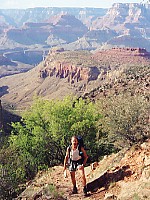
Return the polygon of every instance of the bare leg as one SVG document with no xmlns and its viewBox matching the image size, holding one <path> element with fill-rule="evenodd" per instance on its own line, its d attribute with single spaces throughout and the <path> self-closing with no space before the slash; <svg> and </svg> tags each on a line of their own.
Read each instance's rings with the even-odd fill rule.
<svg viewBox="0 0 150 200">
<path fill-rule="evenodd" d="M 82 177 L 82 183 L 83 187 L 86 186 L 86 180 L 85 175 L 84 166 L 80 166 L 79 169 L 80 172 Z"/>
<path fill-rule="evenodd" d="M 75 171 L 71 171 L 73 172 L 70 172 L 71 176 L 71 178 L 73 186 L 76 186 L 75 173 Z"/>
<path fill-rule="evenodd" d="M 78 192 L 76 185 L 75 172 L 75 171 L 71 172 L 70 171 L 71 177 L 71 178 L 73 186 L 72 194 L 77 194 Z"/>
<path fill-rule="evenodd" d="M 80 166 L 79 169 L 80 172 L 82 177 L 82 182 L 84 195 L 85 196 L 89 195 L 87 193 L 86 179 L 85 176 L 84 166 Z"/>
</svg>

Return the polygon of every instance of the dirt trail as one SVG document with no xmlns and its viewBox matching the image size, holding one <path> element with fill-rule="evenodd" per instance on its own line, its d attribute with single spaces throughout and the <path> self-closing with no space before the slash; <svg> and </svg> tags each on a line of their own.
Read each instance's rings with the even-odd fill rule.
<svg viewBox="0 0 150 200">
<path fill-rule="evenodd" d="M 97 194 L 92 193 L 94 194 L 89 193 L 89 196 L 85 197 L 84 198 L 83 191 L 82 181 L 79 170 L 76 173 L 76 179 L 78 191 L 78 194 L 69 195 L 72 190 L 72 184 L 69 171 L 67 169 L 67 176 L 68 177 L 64 178 L 63 171 L 63 167 L 59 166 L 60 167 L 55 167 L 53 168 L 53 172 L 51 174 L 51 180 L 57 187 L 59 189 L 64 193 L 64 197 L 68 199 L 69 200 L 77 200 L 88 199 L 86 200 L 93 198 L 91 199 L 96 199 L 93 197 Z M 89 166 L 90 167 L 85 167 L 85 172 L 87 180 L 88 183 L 89 179 L 90 178 L 88 178 L 91 172 L 91 167 Z M 104 192 L 100 192 L 102 193 L 99 195 L 99 199 L 100 197 L 103 198 L 104 196 Z M 57 176 L 57 180 L 56 178 Z"/>
<path fill-rule="evenodd" d="M 63 198 L 55 197 L 58 200 L 80 200 L 84 199 L 103 200 L 109 200 L 113 199 L 122 200 L 134 200 L 132 199 L 148 200 L 150 193 L 150 139 L 147 143 L 143 143 L 140 147 L 120 152 L 117 154 L 113 154 L 109 156 L 105 156 L 103 160 L 99 162 L 94 171 L 93 169 L 92 171 L 91 166 L 85 167 L 85 172 L 87 180 L 87 187 L 89 191 L 89 196 L 84 198 L 83 191 L 82 182 L 79 171 L 76 172 L 76 177 L 78 190 L 78 194 L 71 195 L 69 194 L 72 190 L 72 184 L 70 176 L 69 171 L 67 171 L 67 178 L 64 178 L 63 170 L 63 166 L 56 166 L 44 172 L 44 171 L 40 172 L 34 180 L 27 185 L 27 189 L 20 195 L 18 199 L 29 200 L 45 200 L 52 199 L 49 185 L 54 185 L 58 192 L 62 194 Z"/>
</svg>

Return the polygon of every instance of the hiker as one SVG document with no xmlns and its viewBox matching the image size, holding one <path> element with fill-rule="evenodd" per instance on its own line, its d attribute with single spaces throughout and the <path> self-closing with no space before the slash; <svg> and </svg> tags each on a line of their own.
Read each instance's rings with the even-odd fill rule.
<svg viewBox="0 0 150 200">
<path fill-rule="evenodd" d="M 65 172 L 68 163 L 68 159 L 70 161 L 69 164 L 69 169 L 73 186 L 72 194 L 77 194 L 78 192 L 76 185 L 75 173 L 77 169 L 78 170 L 81 172 L 82 178 L 83 190 L 85 197 L 87 194 L 86 181 L 84 167 L 87 161 L 88 156 L 87 155 L 85 150 L 83 146 L 78 145 L 78 138 L 75 136 L 74 135 L 71 139 L 71 145 L 67 148 L 66 155 L 64 161 L 64 170 Z M 83 154 L 83 156 L 79 155 L 82 154 Z M 81 154 L 80 152 L 81 150 Z"/>
</svg>

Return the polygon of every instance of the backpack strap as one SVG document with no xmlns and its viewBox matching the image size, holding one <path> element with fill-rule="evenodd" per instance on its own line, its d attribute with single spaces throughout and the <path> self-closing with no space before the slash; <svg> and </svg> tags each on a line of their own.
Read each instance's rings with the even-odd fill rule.
<svg viewBox="0 0 150 200">
<path fill-rule="evenodd" d="M 84 155 L 81 149 L 82 146 L 80 145 L 78 145 L 79 154 L 81 157 L 83 163 L 84 160 Z"/>
<path fill-rule="evenodd" d="M 67 148 L 67 149 L 69 152 L 70 155 L 71 148 L 70 144 Z"/>
<path fill-rule="evenodd" d="M 81 151 L 82 153 L 81 149 L 81 145 L 78 145 L 79 154 Z"/>
</svg>

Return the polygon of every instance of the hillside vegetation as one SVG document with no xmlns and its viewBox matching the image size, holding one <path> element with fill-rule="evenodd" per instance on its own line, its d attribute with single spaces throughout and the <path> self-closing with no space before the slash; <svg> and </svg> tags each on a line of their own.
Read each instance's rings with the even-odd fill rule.
<svg viewBox="0 0 150 200">
<path fill-rule="evenodd" d="M 82 135 L 84 139 L 89 157 L 89 163 L 100 160 L 104 155 L 108 155 L 114 152 L 117 152 L 125 148 L 130 148 L 136 144 L 138 145 L 145 141 L 149 138 L 148 115 L 148 108 L 149 106 L 147 100 L 139 96 L 127 96 L 119 95 L 113 98 L 115 99 L 100 100 L 95 103 L 93 103 L 87 99 L 86 100 L 69 97 L 63 100 L 53 101 L 43 100 L 39 98 L 35 99 L 34 103 L 22 116 L 21 122 L 12 123 L 12 132 L 8 139 L 5 137 L 1 137 L 2 148 L 0 152 L 1 181 L 1 199 L 11 199 L 19 194 L 25 187 L 24 183 L 34 178 L 39 170 L 46 170 L 50 167 L 62 164 L 66 149 L 70 142 L 69 142 L 72 135 Z"/>
<path fill-rule="evenodd" d="M 129 176 L 129 182 L 123 183 L 126 188 L 131 184 L 133 173 L 137 174 L 137 182 L 144 175 L 138 176 L 139 172 L 134 172 L 133 165 L 129 166 L 130 172 L 126 172 L 127 168 L 127 163 L 131 161 L 134 154 L 134 150 L 124 164 L 119 164 L 118 168 L 111 168 L 116 160 L 119 159 L 118 163 L 125 155 L 124 151 L 135 148 L 139 149 L 141 144 L 148 141 L 150 137 L 149 126 L 149 57 L 149 53 L 140 53 L 141 49 L 117 49 L 93 53 L 85 51 L 81 52 L 73 51 L 65 51 L 61 49 L 50 51 L 45 60 L 38 66 L 26 73 L 2 78 L 0 84 L 0 88 L 2 104 L 10 111 L 16 112 L 20 111 L 21 120 L 12 123 L 9 119 L 9 127 L 10 133 L 6 132 L 5 126 L 1 129 L 0 170 L 0 199 L 12 199 L 18 197 L 26 187 L 27 182 L 31 183 L 39 172 L 49 177 L 43 184 L 46 190 L 41 185 L 31 199 L 46 198 L 40 196 L 54 192 L 55 199 L 59 199 L 57 195 L 62 196 L 59 198 L 78 199 L 82 199 L 81 195 L 73 197 L 66 197 L 70 189 L 70 183 L 68 179 L 67 188 L 60 194 L 62 186 L 58 184 L 61 179 L 62 167 L 66 149 L 69 144 L 72 135 L 82 135 L 84 139 L 89 157 L 87 166 L 94 162 L 100 162 L 104 156 L 112 155 L 114 159 L 111 164 L 106 160 L 111 166 L 105 167 L 105 163 L 98 165 L 104 167 L 97 175 L 101 181 L 96 181 L 98 192 L 93 195 L 94 190 L 90 184 L 91 181 L 97 180 L 96 175 L 90 172 L 88 182 L 89 191 L 94 198 L 104 198 L 104 194 L 111 186 L 115 185 L 115 198 L 123 198 L 118 196 L 123 194 L 122 187 L 115 183 Z M 146 148 L 140 162 L 144 162 L 140 169 L 141 174 L 147 168 L 149 144 Z M 132 194 L 131 198 L 129 196 L 125 198 L 127 200 L 137 198 L 148 198 L 147 190 L 143 195 L 139 189 L 139 193 Z M 101 187 L 105 186 L 105 178 L 110 184 L 110 186 L 106 184 L 106 188 L 102 191 Z M 58 174 L 48 172 L 54 169 L 58 170 Z M 145 187 L 149 189 L 148 182 L 148 178 L 146 178 Z M 114 175 L 121 172 L 121 178 Z M 68 77 L 73 79 L 68 82 Z M 107 169 L 111 170 L 105 174 Z M 30 193 L 28 189 L 26 195 Z M 141 154 L 140 149 L 137 153 Z M 142 185 L 137 187 L 144 187 L 140 181 Z"/>
<path fill-rule="evenodd" d="M 85 167 L 85 172 L 86 174 L 89 197 L 84 198 L 82 192 L 82 183 L 80 177 L 80 175 L 77 171 L 77 182 L 79 193 L 74 195 L 69 195 L 69 193 L 72 189 L 69 171 L 67 171 L 68 176 L 64 179 L 63 172 L 63 166 L 57 166 L 50 168 L 46 171 L 40 171 L 35 178 L 31 181 L 27 183 L 26 190 L 20 195 L 18 199 L 24 199 L 22 198 L 33 199 L 56 199 L 54 200 L 62 199 L 77 200 L 88 199 L 101 200 L 99 199 L 111 200 L 115 199 L 120 200 L 138 200 L 136 199 L 144 200 L 148 200 L 150 193 L 150 150 L 149 152 L 150 145 L 150 140 L 138 146 L 134 146 L 129 150 L 125 149 L 116 154 L 113 154 L 109 156 L 105 156 L 101 161 L 97 163 L 92 163 L 95 165 L 94 170 L 91 166 Z"/>
<path fill-rule="evenodd" d="M 125 4 L 115 3 L 109 10 L 96 8 L 37 8 L 21 10 L 1 10 L 0 19 L 0 120 L 0 200 L 25 199 L 34 200 L 47 199 L 60 200 L 58 199 L 79 200 L 83 199 L 81 191 L 81 180 L 77 172 L 79 195 L 68 196 L 72 188 L 69 175 L 65 180 L 62 171 L 62 167 L 66 149 L 70 143 L 71 135 L 79 135 L 83 137 L 88 156 L 88 161 L 85 170 L 89 195 L 86 199 L 105 200 L 111 199 L 124 200 L 148 200 L 150 195 L 150 136 L 149 127 L 150 117 L 149 113 L 150 109 L 150 51 L 150 5 L 146 3 Z"/>
</svg>

